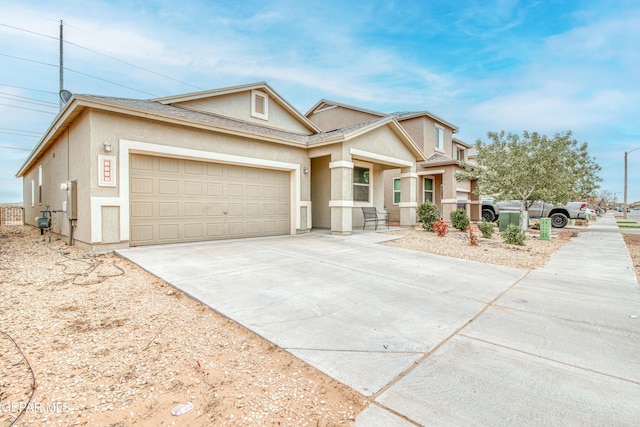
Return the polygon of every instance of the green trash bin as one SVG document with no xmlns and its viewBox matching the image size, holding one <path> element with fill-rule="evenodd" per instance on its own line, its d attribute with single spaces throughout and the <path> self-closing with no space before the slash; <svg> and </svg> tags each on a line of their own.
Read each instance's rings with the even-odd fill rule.
<svg viewBox="0 0 640 427">
<path fill-rule="evenodd" d="M 519 226 L 520 220 L 520 211 L 514 211 L 512 212 L 500 212 L 498 222 L 500 232 L 505 231 L 510 224 L 514 224 Z"/>
</svg>

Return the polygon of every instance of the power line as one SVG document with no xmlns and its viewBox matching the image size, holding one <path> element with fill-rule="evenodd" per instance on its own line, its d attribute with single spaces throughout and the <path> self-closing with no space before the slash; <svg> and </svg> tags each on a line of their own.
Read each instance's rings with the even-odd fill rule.
<svg viewBox="0 0 640 427">
<path fill-rule="evenodd" d="M 0 130 L 5 130 L 17 132 L 27 133 L 31 133 L 37 135 L 42 135 L 42 133 L 40 132 L 31 131 L 23 130 L 8 128 L 0 127 Z"/>
<path fill-rule="evenodd" d="M 18 148 L 16 147 L 0 146 L 0 149 L 20 150 L 21 151 L 31 151 L 31 149 Z"/>
<path fill-rule="evenodd" d="M 133 67 L 167 79 L 185 85 L 201 90 L 204 90 L 204 88 L 179 80 L 163 74 L 137 65 L 97 51 L 73 42 L 64 39 L 63 42 L 76 47 L 110 59 Z M 0 22 L 0 26 L 2 26 L 21 31 L 40 36 L 52 39 L 59 40 L 58 37 L 51 36 L 22 28 L 9 25 Z M 72 26 L 72 27 L 80 29 L 79 27 Z"/>
<path fill-rule="evenodd" d="M 58 92 L 48 91 L 35 89 L 19 86 L 4 84 L 0 83 L 0 86 L 10 87 L 20 89 L 39 92 L 51 94 L 58 96 Z"/>
<path fill-rule="evenodd" d="M 5 92 L 0 92 L 0 94 L 8 95 L 10 96 L 6 96 L 0 95 L 0 98 L 7 99 L 20 102 L 33 104 L 47 107 L 52 106 L 57 106 L 54 103 L 46 101 L 41 101 L 34 98 L 25 97 L 9 94 L 3 93 Z M 33 101 L 28 101 L 29 99 Z"/>
<path fill-rule="evenodd" d="M 22 109 L 27 110 L 44 113 L 56 115 L 58 113 L 56 112 L 45 111 L 39 110 L 23 107 L 17 106 L 9 104 L 0 103 L 0 105 L 6 106 L 14 108 Z"/>
<path fill-rule="evenodd" d="M 65 67 L 63 67 L 65 70 L 82 75 L 98 80 L 118 86 L 131 90 L 153 96 L 154 97 L 158 96 L 158 95 L 128 86 L 117 83 L 104 79 L 85 73 Z M 55 64 L 52 64 L 40 61 L 33 60 L 26 58 L 5 54 L 0 53 L 0 56 L 8 57 L 10 58 L 34 63 L 58 68 L 59 66 Z"/>
</svg>

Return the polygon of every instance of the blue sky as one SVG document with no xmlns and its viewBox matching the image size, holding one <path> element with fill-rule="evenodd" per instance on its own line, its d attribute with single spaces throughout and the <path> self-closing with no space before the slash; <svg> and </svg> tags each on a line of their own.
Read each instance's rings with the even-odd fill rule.
<svg viewBox="0 0 640 427">
<path fill-rule="evenodd" d="M 427 110 L 459 126 L 459 138 L 469 143 L 486 138 L 487 131 L 536 131 L 548 135 L 571 129 L 579 142 L 588 142 L 590 153 L 602 167 L 602 188 L 623 198 L 623 152 L 640 147 L 640 1 L 574 0 L 523 1 L 511 0 L 349 1 L 239 1 L 115 1 L 0 1 L 0 21 L 0 202 L 22 201 L 22 186 L 15 174 L 30 152 L 42 134 L 56 117 L 59 90 L 58 49 L 59 20 L 65 22 L 65 88 L 71 92 L 137 98 L 150 98 L 262 81 L 266 81 L 303 114 L 322 97 L 383 112 L 406 110 Z M 629 155 L 629 201 L 640 200 L 640 150 Z"/>
</svg>

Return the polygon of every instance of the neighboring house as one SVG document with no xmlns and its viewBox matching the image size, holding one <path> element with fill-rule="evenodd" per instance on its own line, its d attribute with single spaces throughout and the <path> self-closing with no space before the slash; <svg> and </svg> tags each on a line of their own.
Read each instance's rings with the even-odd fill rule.
<svg viewBox="0 0 640 427">
<path fill-rule="evenodd" d="M 89 250 L 108 250 L 115 247 L 303 233 L 313 227 L 328 228 L 335 234 L 350 234 L 353 228 L 364 224 L 360 206 L 382 207 L 385 203 L 385 171 L 397 171 L 403 191 L 393 209 L 402 226 L 416 225 L 417 166 L 425 161 L 423 141 L 417 140 L 392 116 L 378 115 L 366 120 L 353 120 L 337 128 L 325 129 L 298 112 L 265 82 L 150 100 L 142 100 L 86 95 L 73 95 L 16 174 L 23 179 L 23 193 L 26 224 L 37 225 L 40 210 L 52 209 L 52 231 Z"/>
<path fill-rule="evenodd" d="M 385 205 L 388 209 L 391 221 L 402 221 L 401 211 L 409 202 L 404 199 L 407 193 L 415 194 L 418 205 L 428 200 L 437 205 L 443 218 L 448 222 L 450 213 L 458 208 L 463 208 L 474 222 L 481 219 L 481 200 L 473 194 L 477 181 L 466 181 L 458 182 L 455 178 L 455 173 L 461 171 L 460 162 L 468 162 L 468 154 L 471 146 L 452 136 L 459 130 L 456 126 L 426 111 L 393 113 L 389 114 L 382 113 L 327 100 L 321 100 L 308 111 L 306 117 L 322 130 L 328 130 L 388 117 L 397 121 L 425 155 L 427 159 L 416 161 L 416 171 L 412 172 L 417 181 L 406 181 L 407 173 L 398 169 L 385 170 Z"/>
</svg>

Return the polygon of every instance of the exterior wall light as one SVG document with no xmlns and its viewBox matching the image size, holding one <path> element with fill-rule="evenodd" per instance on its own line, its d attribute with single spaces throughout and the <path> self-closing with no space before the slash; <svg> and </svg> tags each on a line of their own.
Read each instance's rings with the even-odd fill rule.
<svg viewBox="0 0 640 427">
<path fill-rule="evenodd" d="M 104 148 L 104 151 L 109 152 L 111 152 L 112 151 L 112 147 L 110 142 L 108 141 L 110 140 L 105 140 L 103 144 Z"/>
<path fill-rule="evenodd" d="M 308 174 L 309 172 L 309 168 L 305 166 L 304 168 L 303 166 L 303 172 L 304 174 Z"/>
</svg>

